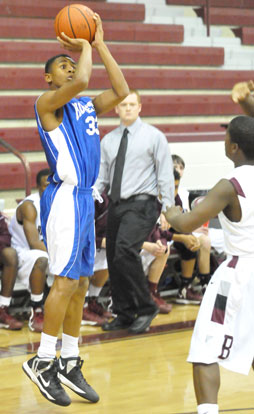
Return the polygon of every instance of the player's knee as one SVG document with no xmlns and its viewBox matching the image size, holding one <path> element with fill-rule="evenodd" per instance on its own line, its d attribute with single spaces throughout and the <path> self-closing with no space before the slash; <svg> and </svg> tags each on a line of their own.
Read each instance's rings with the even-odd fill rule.
<svg viewBox="0 0 254 414">
<path fill-rule="evenodd" d="M 200 238 L 201 249 L 205 250 L 206 251 L 210 251 L 211 249 L 211 242 L 210 237 L 206 235 L 202 235 Z"/>
<path fill-rule="evenodd" d="M 87 291 L 89 284 L 89 282 L 90 278 L 88 277 L 80 277 L 79 284 L 79 288 L 82 289 L 86 289 Z"/>
<path fill-rule="evenodd" d="M 16 250 L 11 247 L 7 247 L 3 249 L 1 253 L 0 260 L 3 265 L 9 266 L 13 266 L 13 267 L 17 266 L 18 261 L 17 256 Z"/>
<path fill-rule="evenodd" d="M 46 273 L 46 271 L 48 264 L 48 259 L 45 257 L 39 257 L 36 261 L 34 265 L 34 268 L 39 269 L 41 272 Z"/>
</svg>

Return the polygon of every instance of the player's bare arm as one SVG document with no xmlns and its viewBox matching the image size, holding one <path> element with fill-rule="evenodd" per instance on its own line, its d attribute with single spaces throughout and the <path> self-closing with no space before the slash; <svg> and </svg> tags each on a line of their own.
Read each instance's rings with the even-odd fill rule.
<svg viewBox="0 0 254 414">
<path fill-rule="evenodd" d="M 93 99 L 93 102 L 97 115 L 100 115 L 111 110 L 126 97 L 129 93 L 129 88 L 127 83 L 124 77 L 122 72 L 117 63 L 111 54 L 107 46 L 104 42 L 104 36 L 102 24 L 100 17 L 96 12 L 94 18 L 96 23 L 96 27 L 95 38 L 91 46 L 96 49 L 106 69 L 112 88 L 105 91 Z"/>
<path fill-rule="evenodd" d="M 231 183 L 227 179 L 223 179 L 218 182 L 202 201 L 191 211 L 184 214 L 176 207 L 167 208 L 167 212 L 163 212 L 173 228 L 180 232 L 191 232 L 210 219 L 216 217 L 220 211 L 223 211 L 230 220 L 236 222 L 241 219 L 241 210 L 235 189 Z M 233 206 L 236 212 L 233 215 Z"/>
<path fill-rule="evenodd" d="M 62 33 L 63 38 L 58 38 L 58 40 L 65 49 L 81 53 L 77 64 L 66 58 L 58 58 L 53 64 L 53 68 L 52 73 L 45 74 L 45 78 L 50 87 L 50 90 L 44 93 L 37 101 L 37 108 L 43 128 L 48 131 L 58 127 L 62 120 L 61 116 L 55 112 L 88 87 L 92 69 L 92 51 L 91 46 L 87 40 L 83 39 L 72 39 Z"/>
<path fill-rule="evenodd" d="M 40 240 L 38 230 L 36 226 L 37 211 L 32 202 L 28 201 L 25 201 L 18 209 L 17 214 L 17 218 L 19 222 L 22 222 L 25 235 L 29 245 L 31 249 L 36 249 L 46 251 L 46 248 L 43 242 L 43 241 Z"/>
<path fill-rule="evenodd" d="M 252 93 L 254 90 L 254 83 L 253 81 L 250 81 L 246 82 L 240 82 L 234 85 L 231 95 L 233 102 L 238 103 L 239 103 L 243 110 L 246 115 L 250 116 L 254 116 L 254 97 Z"/>
</svg>

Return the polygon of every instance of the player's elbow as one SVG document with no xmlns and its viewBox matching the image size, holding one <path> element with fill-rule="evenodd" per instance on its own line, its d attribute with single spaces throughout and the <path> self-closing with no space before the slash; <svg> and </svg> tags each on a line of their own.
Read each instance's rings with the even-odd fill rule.
<svg viewBox="0 0 254 414">
<path fill-rule="evenodd" d="M 80 91 L 82 91 L 88 88 L 90 78 L 87 74 L 86 76 L 78 77 L 76 77 L 74 81 L 75 83 L 76 88 Z"/>
<path fill-rule="evenodd" d="M 118 87 L 117 90 L 114 90 L 115 93 L 120 100 L 124 100 L 129 94 L 130 93 L 129 88 L 127 84 L 128 83 L 124 83 Z"/>
</svg>

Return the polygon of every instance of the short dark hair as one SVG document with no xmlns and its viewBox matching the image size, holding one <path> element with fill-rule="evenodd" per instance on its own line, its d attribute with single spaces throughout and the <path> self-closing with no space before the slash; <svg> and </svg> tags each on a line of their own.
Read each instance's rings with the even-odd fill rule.
<svg viewBox="0 0 254 414">
<path fill-rule="evenodd" d="M 175 181 L 178 180 L 176 181 L 180 180 L 180 175 L 179 171 L 177 171 L 174 167 L 173 172 Z"/>
<path fill-rule="evenodd" d="M 182 164 L 182 165 L 185 169 L 185 163 L 183 159 L 179 156 L 175 154 L 173 154 L 172 157 L 173 162 L 176 162 L 178 164 Z"/>
<path fill-rule="evenodd" d="M 45 65 L 45 73 L 50 73 L 52 65 L 55 60 L 60 57 L 65 57 L 69 59 L 74 62 L 74 61 L 69 55 L 65 54 L 59 54 L 54 56 L 49 59 L 48 60 Z"/>
<path fill-rule="evenodd" d="M 38 187 L 41 183 L 41 178 L 44 176 L 49 176 L 51 174 L 51 170 L 48 168 L 44 169 L 43 169 L 38 172 L 36 176 L 36 183 Z"/>
<path fill-rule="evenodd" d="M 247 159 L 254 159 L 254 118 L 248 116 L 242 115 L 236 117 L 232 119 L 228 126 L 227 130 L 229 134 L 231 142 L 239 144 L 238 146 L 242 151 Z"/>
</svg>

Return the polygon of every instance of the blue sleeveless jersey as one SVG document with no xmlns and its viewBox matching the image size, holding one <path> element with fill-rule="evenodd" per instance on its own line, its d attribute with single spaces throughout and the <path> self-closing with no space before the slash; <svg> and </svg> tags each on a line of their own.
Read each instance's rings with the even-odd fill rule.
<svg viewBox="0 0 254 414">
<path fill-rule="evenodd" d="M 63 107 L 63 119 L 61 124 L 55 129 L 48 132 L 43 129 L 41 124 L 35 102 L 35 111 L 37 124 L 40 137 L 46 156 L 49 166 L 53 174 L 52 178 L 55 183 L 59 183 L 64 182 L 82 188 L 89 188 L 94 185 L 98 175 L 100 163 L 100 141 L 96 113 L 91 98 L 87 97 L 82 97 L 78 99 L 74 98 Z"/>
</svg>

